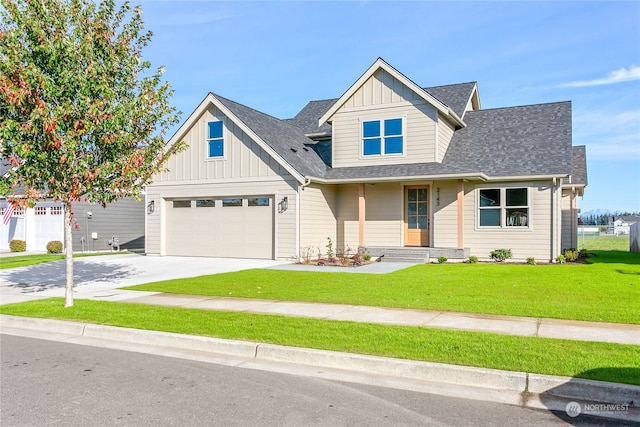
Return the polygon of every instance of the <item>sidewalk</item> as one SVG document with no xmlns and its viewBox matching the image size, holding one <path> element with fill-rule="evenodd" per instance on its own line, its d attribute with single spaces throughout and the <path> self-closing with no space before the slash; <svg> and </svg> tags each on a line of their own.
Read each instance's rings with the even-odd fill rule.
<svg viewBox="0 0 640 427">
<path fill-rule="evenodd" d="M 264 300 L 256 299 L 200 296 L 119 290 L 84 294 L 83 298 L 91 299 L 175 307 L 305 317 L 328 320 L 361 322 L 405 326 L 414 326 L 484 332 L 520 336 L 528 336 L 585 341 L 596 341 L 640 345 L 640 325 L 593 322 L 466 313 L 333 304 Z"/>
</svg>

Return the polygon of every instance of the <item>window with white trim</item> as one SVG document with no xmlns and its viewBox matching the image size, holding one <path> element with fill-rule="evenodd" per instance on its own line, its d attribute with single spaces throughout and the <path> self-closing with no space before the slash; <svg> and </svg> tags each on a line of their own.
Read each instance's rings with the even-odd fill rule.
<svg viewBox="0 0 640 427">
<path fill-rule="evenodd" d="M 362 131 L 362 152 L 364 156 L 396 155 L 403 153 L 404 142 L 403 131 L 403 118 L 395 118 L 393 119 L 366 121 L 363 122 Z"/>
<path fill-rule="evenodd" d="M 224 144 L 223 129 L 224 129 L 222 121 L 211 121 L 207 123 L 207 152 L 208 158 L 220 158 L 224 157 Z"/>
<path fill-rule="evenodd" d="M 505 228 L 508 227 L 528 227 L 530 223 L 530 210 L 528 188 L 499 188 L 497 189 L 479 189 L 478 223 L 479 227 Z"/>
<path fill-rule="evenodd" d="M 35 211 L 34 209 L 35 215 L 46 215 L 46 207 L 35 207 Z"/>
</svg>

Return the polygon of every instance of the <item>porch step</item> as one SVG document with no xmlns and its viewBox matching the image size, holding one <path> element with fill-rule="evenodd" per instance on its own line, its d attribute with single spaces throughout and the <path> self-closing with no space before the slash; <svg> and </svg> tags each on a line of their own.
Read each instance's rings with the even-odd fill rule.
<svg viewBox="0 0 640 427">
<path fill-rule="evenodd" d="M 436 260 L 441 256 L 445 256 L 448 260 L 460 262 L 468 258 L 470 250 L 467 248 L 462 249 L 452 248 L 411 247 L 362 247 L 358 249 L 362 253 L 367 253 L 371 254 L 373 258 L 379 258 L 383 262 L 398 262 L 421 263 L 428 263 Z"/>
</svg>

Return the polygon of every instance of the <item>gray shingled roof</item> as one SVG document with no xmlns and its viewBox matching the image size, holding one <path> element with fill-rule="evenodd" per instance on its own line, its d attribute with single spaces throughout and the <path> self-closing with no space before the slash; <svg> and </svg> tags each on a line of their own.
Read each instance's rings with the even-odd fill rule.
<svg viewBox="0 0 640 427">
<path fill-rule="evenodd" d="M 285 120 L 297 126 L 307 135 L 317 135 L 315 134 L 331 135 L 331 126 L 325 122 L 321 127 L 318 127 L 318 120 L 337 102 L 339 98 L 333 98 L 331 99 L 310 101 L 295 117 Z M 466 106 L 472 94 L 473 89 L 476 85 L 475 81 L 474 82 L 464 83 L 424 88 L 425 91 L 450 108 L 460 117 L 464 116 Z"/>
<path fill-rule="evenodd" d="M 305 134 L 310 135 L 320 134 L 331 135 L 331 125 L 325 123 L 320 127 L 318 127 L 318 122 L 321 116 L 331 108 L 338 100 L 337 98 L 323 100 L 311 101 L 294 117 L 286 120 L 299 127 Z"/>
<path fill-rule="evenodd" d="M 572 178 L 571 183 L 578 185 L 587 185 L 588 181 L 587 177 L 586 160 L 586 147 L 582 145 L 580 146 L 574 146 L 572 156 Z"/>
<path fill-rule="evenodd" d="M 490 177 L 570 174 L 572 169 L 572 143 L 571 102 L 566 102 L 472 111 L 468 111 L 465 117 L 466 127 L 455 132 L 443 161 L 444 165 L 454 165 L 467 171 L 481 171 Z"/>
<path fill-rule="evenodd" d="M 326 165 L 314 150 L 306 146 L 314 142 L 306 137 L 299 129 L 288 122 L 250 108 L 215 94 L 211 94 L 216 98 L 240 120 L 274 150 L 290 165 L 303 176 L 324 176 Z"/>
<path fill-rule="evenodd" d="M 466 83 L 454 84 L 448 85 L 422 88 L 428 93 L 452 109 L 458 117 L 462 118 L 465 113 L 465 109 L 473 92 L 476 82 L 470 82 Z"/>
<path fill-rule="evenodd" d="M 294 119 L 280 120 L 222 97 L 214 95 L 234 114 L 277 152 L 296 170 L 302 175 L 331 180 L 374 179 L 380 178 L 454 175 L 465 176 L 483 175 L 489 177 L 515 177 L 561 175 L 572 175 L 572 183 L 586 185 L 586 156 L 584 147 L 572 147 L 571 102 L 563 102 L 472 111 L 465 112 L 466 127 L 456 130 L 442 163 L 435 162 L 400 165 L 331 168 L 314 147 L 315 142 L 304 136 L 303 132 L 318 133 L 317 120 L 337 99 L 310 102 Z M 459 84 L 429 88 L 438 99 L 445 98 L 456 108 L 464 108 L 476 83 Z"/>
</svg>

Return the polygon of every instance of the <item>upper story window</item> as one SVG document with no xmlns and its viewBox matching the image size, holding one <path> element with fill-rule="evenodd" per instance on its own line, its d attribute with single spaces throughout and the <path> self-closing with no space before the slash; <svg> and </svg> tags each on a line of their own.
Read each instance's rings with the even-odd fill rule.
<svg viewBox="0 0 640 427">
<path fill-rule="evenodd" d="M 501 189 L 479 189 L 479 227 L 529 227 L 530 208 L 527 188 L 503 188 Z"/>
<path fill-rule="evenodd" d="M 224 149 L 223 126 L 223 121 L 212 121 L 207 123 L 207 134 L 208 156 L 210 158 L 219 158 L 224 157 Z"/>
<path fill-rule="evenodd" d="M 364 156 L 403 154 L 403 121 L 400 117 L 395 119 L 391 119 L 371 121 L 367 121 L 363 122 L 362 134 L 363 144 L 362 152 Z"/>
</svg>

